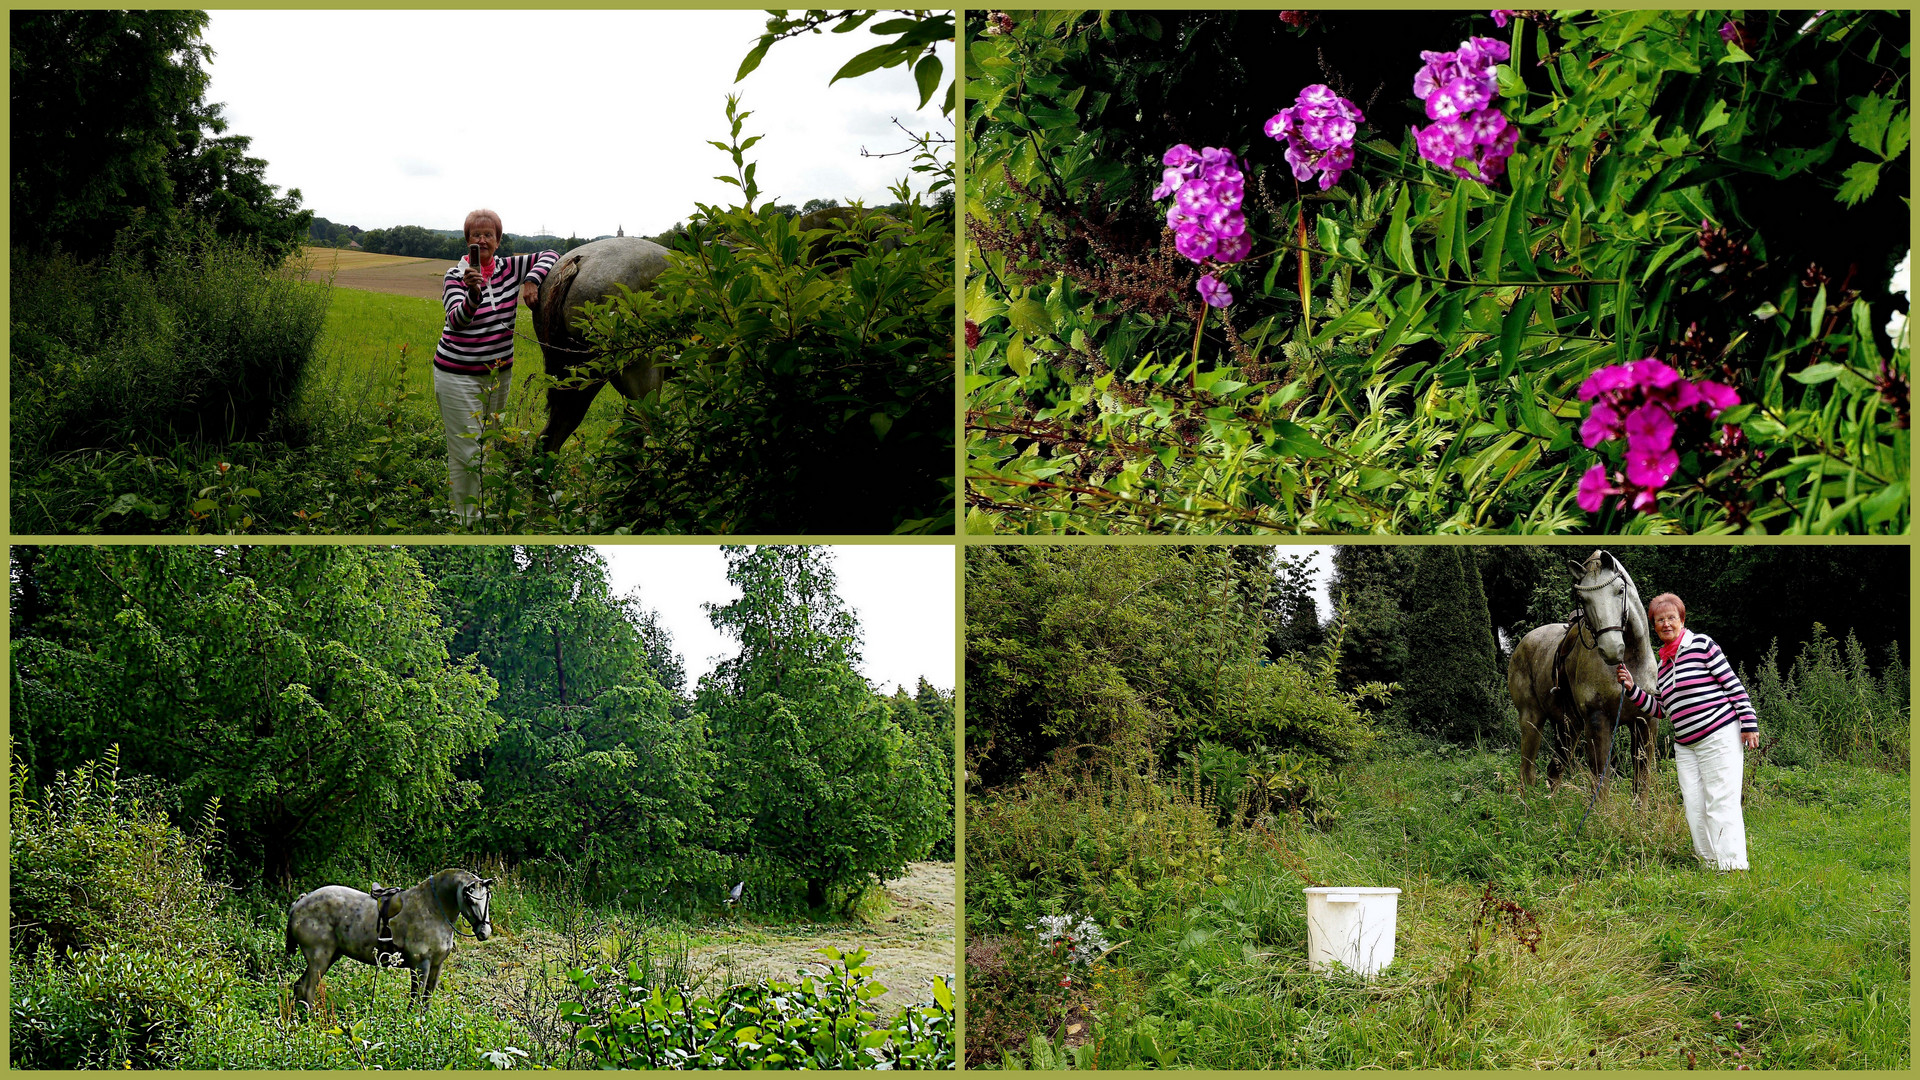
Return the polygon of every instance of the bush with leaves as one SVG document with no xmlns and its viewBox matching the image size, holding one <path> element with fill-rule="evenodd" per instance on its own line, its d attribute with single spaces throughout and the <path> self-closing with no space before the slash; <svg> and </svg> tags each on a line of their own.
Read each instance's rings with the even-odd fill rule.
<svg viewBox="0 0 1920 1080">
<path fill-rule="evenodd" d="M 953 996 L 945 981 L 936 978 L 930 1003 L 911 1006 L 885 1024 L 868 1003 L 888 989 L 877 981 L 864 949 L 845 952 L 830 946 L 817 950 L 827 958 L 827 974 L 802 973 L 797 980 L 768 979 L 737 985 L 709 997 L 682 987 L 653 986 L 636 964 L 623 977 L 606 966 L 569 972 L 583 1000 L 562 1003 L 561 1018 L 577 1028 L 577 1043 L 592 1068 L 705 1068 L 950 1069 L 954 1067 Z"/>
<path fill-rule="evenodd" d="M 1480 13 L 1409 13 L 1387 27 L 1359 12 L 1284 22 L 1270 12 L 1016 12 L 968 23 L 968 514 L 972 531 L 1901 532 L 1908 528 L 1909 364 L 1905 333 L 1889 337 L 1890 273 L 1907 248 L 1908 21 L 1901 13 L 1632 11 L 1520 14 L 1501 32 Z M 1217 208 L 1243 217 L 1251 254 L 1194 268 L 1176 253 L 1148 191 L 1182 146 L 1224 150 L 1247 174 Z M 1349 168 L 1325 191 L 1295 182 L 1261 122 L 1312 84 L 1329 84 L 1363 105 Z M 1512 155 L 1483 179 L 1456 175 L 1431 130 L 1472 117 Z M 1417 93 L 1422 51 L 1448 51 L 1459 93 Z M 1633 424 L 1609 412 L 1629 385 L 1655 399 Z M 1216 281 L 1210 302 L 1193 288 L 1202 268 Z"/>
<path fill-rule="evenodd" d="M 760 137 L 741 137 L 747 114 L 729 97 L 730 153 L 743 206 L 701 205 L 652 291 L 588 306 L 583 317 L 586 339 L 618 366 L 645 355 L 669 366 L 665 389 L 624 416 L 611 436 L 608 513 L 638 531 L 769 532 L 937 532 L 951 529 L 952 243 L 950 226 L 902 182 L 894 192 L 905 208 L 898 218 L 866 214 L 851 228 L 801 231 L 761 195 L 747 151 Z M 844 269 L 813 255 L 819 245 L 847 260 Z"/>
</svg>

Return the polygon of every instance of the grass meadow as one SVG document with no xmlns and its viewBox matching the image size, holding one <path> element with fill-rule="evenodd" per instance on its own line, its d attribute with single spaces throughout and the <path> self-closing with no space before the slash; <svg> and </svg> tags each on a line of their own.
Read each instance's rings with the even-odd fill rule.
<svg viewBox="0 0 1920 1080">
<path fill-rule="evenodd" d="M 1402 1068 L 1906 1068 L 1910 1067 L 1909 773 L 1850 764 L 1749 768 L 1746 809 L 1752 871 L 1721 875 L 1696 866 L 1669 761 L 1641 811 L 1618 783 L 1579 828 L 1589 798 L 1575 781 L 1549 799 L 1543 784 L 1522 795 L 1514 750 L 1401 745 L 1347 771 L 1337 793 L 1338 816 L 1327 829 L 1273 818 L 1226 826 L 1202 787 L 1079 784 L 1072 799 L 1058 776 L 971 800 L 969 814 L 967 1038 L 970 1063 L 983 1067 Z M 1308 971 L 1303 886 L 1391 885 L 1401 888 L 1394 963 L 1373 981 Z M 1039 913 L 1093 915 L 1116 948 L 1091 967 L 1078 968 L 1035 946 L 1026 928 Z M 1099 873 L 1080 873 L 1119 847 L 1128 853 Z"/>
</svg>

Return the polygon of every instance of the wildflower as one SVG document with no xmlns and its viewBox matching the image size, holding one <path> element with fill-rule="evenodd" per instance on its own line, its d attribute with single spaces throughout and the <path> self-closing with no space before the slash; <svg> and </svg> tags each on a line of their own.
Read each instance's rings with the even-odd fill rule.
<svg viewBox="0 0 1920 1080">
<path fill-rule="evenodd" d="M 1267 135 L 1287 145 L 1285 157 L 1297 181 L 1308 181 L 1318 172 L 1318 187 L 1323 191 L 1332 187 L 1353 163 L 1353 146 L 1358 124 L 1364 122 L 1364 117 L 1355 105 L 1323 84 L 1311 84 L 1299 92 L 1294 106 L 1277 112 L 1263 127 Z"/>
<path fill-rule="evenodd" d="M 1167 215 L 1167 225 L 1175 234 L 1175 250 L 1194 263 L 1233 264 L 1244 260 L 1252 248 L 1244 214 L 1245 179 L 1232 152 L 1210 146 L 1199 151 L 1180 143 L 1163 154 L 1162 182 L 1151 195 L 1155 200 L 1173 196 L 1174 202 Z M 1203 299 L 1212 306 L 1224 307 L 1232 302 L 1231 292 L 1210 272 L 1196 286 Z"/>
<path fill-rule="evenodd" d="M 1505 171 L 1505 163 L 1518 145 L 1518 133 L 1496 106 L 1497 80 L 1493 69 L 1511 56 L 1508 45 L 1493 38 L 1472 37 L 1450 52 L 1422 51 L 1423 67 L 1415 74 L 1414 93 L 1424 104 L 1430 125 L 1413 129 L 1422 158 L 1457 175 L 1489 181 Z"/>
<path fill-rule="evenodd" d="M 1510 9 L 1495 9 L 1490 11 L 1490 15 L 1498 28 L 1505 28 L 1514 14 L 1514 11 Z"/>
<path fill-rule="evenodd" d="M 1013 24 L 1010 16 L 1001 11 L 989 11 L 987 15 L 987 25 L 983 32 L 987 35 L 1001 35 L 1012 32 Z"/>
<path fill-rule="evenodd" d="M 981 331 L 977 323 L 972 320 L 966 320 L 964 326 L 966 347 L 970 349 L 977 348 L 981 340 Z"/>
</svg>

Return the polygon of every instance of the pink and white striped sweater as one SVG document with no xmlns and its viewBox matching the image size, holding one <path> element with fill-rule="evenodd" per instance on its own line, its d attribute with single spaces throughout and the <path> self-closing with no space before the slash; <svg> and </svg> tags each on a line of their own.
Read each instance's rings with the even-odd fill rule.
<svg viewBox="0 0 1920 1080">
<path fill-rule="evenodd" d="M 1655 717 L 1667 719 L 1673 724 L 1676 743 L 1689 746 L 1736 719 L 1740 722 L 1742 732 L 1758 732 L 1757 715 L 1745 689 L 1715 641 L 1705 635 L 1684 629 L 1681 645 L 1672 661 L 1660 661 L 1655 695 L 1637 685 L 1627 692 L 1641 710 Z"/>
<path fill-rule="evenodd" d="M 512 331 L 517 312 L 520 286 L 524 281 L 539 285 L 558 260 L 558 252 L 545 251 L 494 258 L 479 305 L 475 305 L 463 282 L 465 262 L 450 267 L 444 279 L 442 298 L 447 317 L 434 356 L 435 367 L 460 374 L 481 375 L 510 367 L 513 356 Z"/>
</svg>

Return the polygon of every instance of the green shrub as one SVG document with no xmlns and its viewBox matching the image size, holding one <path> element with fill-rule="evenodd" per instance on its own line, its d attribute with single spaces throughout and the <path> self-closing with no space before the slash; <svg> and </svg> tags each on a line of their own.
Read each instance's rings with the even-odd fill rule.
<svg viewBox="0 0 1920 1080">
<path fill-rule="evenodd" d="M 951 530 L 953 252 L 951 223 L 911 198 L 904 182 L 896 192 L 905 207 L 897 221 L 877 218 L 832 239 L 855 256 L 844 270 L 806 256 L 818 236 L 801 234 L 770 205 L 754 208 L 759 191 L 739 137 L 747 115 L 729 98 L 733 158 L 744 207 L 703 206 L 678 244 L 679 254 L 651 291 L 589 308 L 587 340 L 621 358 L 677 352 L 662 396 L 639 405 L 617 425 L 607 457 L 616 477 L 607 493 L 611 515 L 639 531 L 872 533 Z"/>
<path fill-rule="evenodd" d="M 203 862 L 217 839 L 217 800 L 210 804 L 198 838 L 179 829 L 119 775 L 117 745 L 101 761 L 89 761 L 56 775 L 43 791 L 34 789 L 25 765 L 16 758 L 11 767 L 10 883 L 13 955 L 31 955 L 44 946 L 58 956 L 110 942 L 124 948 L 202 947 L 212 939 L 215 896 Z"/>
<path fill-rule="evenodd" d="M 1091 749 L 1086 760 L 1068 759 L 969 802 L 967 858 L 968 925 L 984 932 L 1019 930 L 1042 915 L 1081 911 L 1122 935 L 1164 911 L 1188 904 L 1207 887 L 1226 880 L 1227 865 L 1213 792 L 1203 781 L 1173 782 L 1158 776 L 1147 762 L 1118 760 Z"/>
<path fill-rule="evenodd" d="M 193 942 L 149 946 L 116 943 L 97 946 L 73 956 L 68 964 L 57 963 L 52 947 L 41 946 L 28 963 L 11 966 L 11 1060 L 14 1067 L 33 1069 L 166 1067 L 171 1042 L 224 1001 L 236 984 L 236 974 L 226 959 L 208 956 Z"/>
<path fill-rule="evenodd" d="M 1778 668 L 1778 642 L 1773 643 L 1751 676 L 1741 673 L 1758 713 L 1766 760 L 1789 767 L 1827 761 L 1874 765 L 1902 771 L 1909 767 L 1910 694 L 1906 669 L 1895 649 L 1879 677 L 1869 670 L 1864 648 L 1850 632 L 1843 645 L 1816 622 L 1811 636 L 1784 676 Z"/>
<path fill-rule="evenodd" d="M 153 266 L 125 246 L 102 263 L 79 263 L 67 256 L 15 260 L 11 292 L 12 445 L 15 467 L 83 447 L 126 447 L 135 443 L 201 439 L 218 443 L 255 438 L 267 431 L 294 394 L 322 330 L 330 290 L 272 268 L 253 248 L 196 231 L 183 234 L 155 253 Z"/>
<path fill-rule="evenodd" d="M 592 1068 L 842 1068 L 926 1069 L 954 1067 L 953 998 L 943 979 L 935 981 L 933 1002 L 910 1007 L 884 1025 L 866 1003 L 887 989 L 876 981 L 863 949 L 842 954 L 837 948 L 824 947 L 831 969 L 825 976 L 805 974 L 796 982 L 771 979 L 734 986 L 713 997 L 659 984 L 634 963 L 623 978 L 608 965 L 570 972 L 582 999 L 561 1004 L 562 1019 L 578 1027 L 577 1043 Z"/>
</svg>

